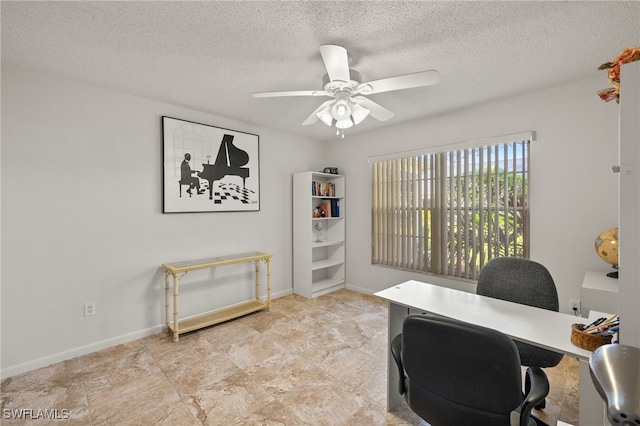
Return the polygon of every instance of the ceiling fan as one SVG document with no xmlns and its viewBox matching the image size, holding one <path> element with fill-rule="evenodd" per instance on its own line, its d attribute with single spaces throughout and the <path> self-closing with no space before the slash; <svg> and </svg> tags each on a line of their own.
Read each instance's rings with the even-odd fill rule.
<svg viewBox="0 0 640 426">
<path fill-rule="evenodd" d="M 369 115 L 380 121 L 385 121 L 393 117 L 393 113 L 387 109 L 363 96 L 392 91 L 432 85 L 439 81 L 439 73 L 435 69 L 381 79 L 363 83 L 360 73 L 355 70 L 349 68 L 347 50 L 343 47 L 335 45 L 320 45 L 320 51 L 327 73 L 323 78 L 321 90 L 262 92 L 253 93 L 253 97 L 320 96 L 335 98 L 322 103 L 301 125 L 311 125 L 320 120 L 330 127 L 334 125 L 337 130 L 336 134 L 344 136 L 344 130 L 360 123 Z"/>
</svg>

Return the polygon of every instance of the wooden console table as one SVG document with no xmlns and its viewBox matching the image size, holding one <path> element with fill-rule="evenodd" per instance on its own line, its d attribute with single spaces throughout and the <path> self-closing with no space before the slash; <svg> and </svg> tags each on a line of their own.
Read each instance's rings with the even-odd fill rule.
<svg viewBox="0 0 640 426">
<path fill-rule="evenodd" d="M 270 310 L 271 298 L 270 294 L 271 286 L 270 262 L 272 254 L 257 252 L 248 252 L 238 254 L 162 264 L 165 271 L 165 320 L 167 331 L 173 333 L 173 341 L 178 342 L 180 334 L 223 322 L 254 312 L 264 309 Z M 255 262 L 255 299 L 233 306 L 208 312 L 182 319 L 178 319 L 179 280 L 189 271 L 208 268 L 213 268 L 243 262 Z M 267 267 L 267 302 L 262 302 L 260 298 L 259 261 L 265 262 Z M 173 321 L 170 317 L 170 282 L 169 276 L 173 276 Z"/>
</svg>

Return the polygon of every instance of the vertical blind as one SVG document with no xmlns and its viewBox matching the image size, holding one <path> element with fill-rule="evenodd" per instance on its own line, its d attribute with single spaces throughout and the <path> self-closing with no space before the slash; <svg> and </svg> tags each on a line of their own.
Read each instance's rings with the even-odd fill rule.
<svg viewBox="0 0 640 426">
<path fill-rule="evenodd" d="M 482 266 L 492 258 L 502 256 L 514 256 L 528 258 L 529 206 L 528 192 L 529 164 L 529 140 L 513 142 L 435 153 L 422 154 L 372 162 L 373 193 L 372 198 L 372 263 L 398 268 L 476 280 Z"/>
</svg>

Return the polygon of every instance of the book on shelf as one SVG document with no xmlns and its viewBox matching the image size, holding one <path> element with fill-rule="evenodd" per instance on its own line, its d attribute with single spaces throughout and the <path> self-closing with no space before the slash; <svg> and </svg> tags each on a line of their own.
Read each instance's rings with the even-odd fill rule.
<svg viewBox="0 0 640 426">
<path fill-rule="evenodd" d="M 329 201 L 325 203 L 321 204 L 322 212 L 321 211 L 322 217 L 328 217 L 326 218 L 332 217 L 331 213 L 331 209 Z"/>
<path fill-rule="evenodd" d="M 331 217 L 340 217 L 340 210 L 339 212 L 340 204 L 340 200 L 338 199 L 331 199 L 330 202 L 330 206 Z"/>
<path fill-rule="evenodd" d="M 335 183 L 326 181 L 312 181 L 312 196 L 329 197 L 335 197 Z"/>
</svg>

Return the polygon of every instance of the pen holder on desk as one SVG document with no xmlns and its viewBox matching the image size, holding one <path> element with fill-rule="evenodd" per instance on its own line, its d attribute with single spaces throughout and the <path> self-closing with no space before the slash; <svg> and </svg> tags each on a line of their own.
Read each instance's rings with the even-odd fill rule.
<svg viewBox="0 0 640 426">
<path fill-rule="evenodd" d="M 585 325 L 583 324 L 573 324 L 571 334 L 571 343 L 578 347 L 588 350 L 593 351 L 597 348 L 603 345 L 611 343 L 612 337 L 611 335 L 606 335 L 594 334 L 586 333 L 579 329 Z"/>
</svg>

